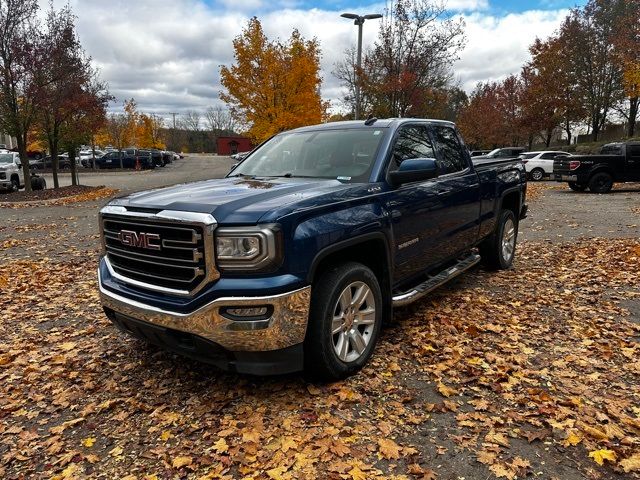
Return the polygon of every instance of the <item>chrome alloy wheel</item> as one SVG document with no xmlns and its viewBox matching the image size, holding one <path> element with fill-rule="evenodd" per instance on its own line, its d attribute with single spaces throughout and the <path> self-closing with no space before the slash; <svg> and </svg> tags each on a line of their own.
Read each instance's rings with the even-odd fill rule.
<svg viewBox="0 0 640 480">
<path fill-rule="evenodd" d="M 363 282 L 358 281 L 350 284 L 342 291 L 333 310 L 332 335 L 334 350 L 339 359 L 345 362 L 352 362 L 358 359 L 365 351 L 373 335 L 376 316 L 376 306 L 373 293 L 368 285 Z"/>
<path fill-rule="evenodd" d="M 516 241 L 516 232 L 515 225 L 512 219 L 508 218 L 504 225 L 502 237 L 502 256 L 505 261 L 509 262 L 514 254 Z"/>
</svg>

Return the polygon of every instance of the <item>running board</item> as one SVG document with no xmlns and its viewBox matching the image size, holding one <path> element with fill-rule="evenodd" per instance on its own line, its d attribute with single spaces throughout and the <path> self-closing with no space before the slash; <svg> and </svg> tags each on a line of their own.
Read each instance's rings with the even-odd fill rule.
<svg viewBox="0 0 640 480">
<path fill-rule="evenodd" d="M 481 259 L 480 255 L 472 253 L 467 256 L 459 260 L 454 266 L 450 267 L 435 275 L 431 276 L 424 282 L 406 292 L 393 297 L 392 299 L 394 307 L 402 307 L 410 304 L 424 296 L 477 264 Z"/>
</svg>

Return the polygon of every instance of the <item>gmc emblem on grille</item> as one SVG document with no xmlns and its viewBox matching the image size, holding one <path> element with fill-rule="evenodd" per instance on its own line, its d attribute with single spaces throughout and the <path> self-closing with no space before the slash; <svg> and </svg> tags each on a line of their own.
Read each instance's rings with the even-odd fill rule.
<svg viewBox="0 0 640 480">
<path fill-rule="evenodd" d="M 153 250 L 161 250 L 160 235 L 156 234 L 140 232 L 141 233 L 127 230 L 121 230 L 118 235 L 118 238 L 121 243 L 126 246 L 136 247 Z"/>
</svg>

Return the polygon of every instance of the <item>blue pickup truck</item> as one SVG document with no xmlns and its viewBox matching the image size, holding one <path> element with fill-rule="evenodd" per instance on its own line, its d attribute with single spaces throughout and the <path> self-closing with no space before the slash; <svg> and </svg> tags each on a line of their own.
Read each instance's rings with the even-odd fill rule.
<svg viewBox="0 0 640 480">
<path fill-rule="evenodd" d="M 236 372 L 263 375 L 304 370 L 315 377 L 328 380 L 343 378 L 363 368 L 373 352 L 383 324 L 391 319 L 394 307 L 406 306 L 482 260 L 490 269 L 509 269 L 515 253 L 519 221 L 526 216 L 526 174 L 521 160 L 481 160 L 475 165 L 453 123 L 435 120 L 374 118 L 366 121 L 338 122 L 301 128 L 273 136 L 232 169 L 227 177 L 132 194 L 109 202 L 100 212 L 103 253 L 99 267 L 100 298 L 108 318 L 123 331 L 164 348 Z"/>
</svg>

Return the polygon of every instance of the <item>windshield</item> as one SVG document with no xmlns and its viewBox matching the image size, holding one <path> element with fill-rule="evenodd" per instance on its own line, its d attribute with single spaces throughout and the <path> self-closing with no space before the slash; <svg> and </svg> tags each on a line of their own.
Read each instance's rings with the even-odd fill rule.
<svg viewBox="0 0 640 480">
<path fill-rule="evenodd" d="M 488 153 L 486 156 L 490 157 L 494 157 L 502 150 L 498 148 L 499 149 L 495 149 Z"/>
<path fill-rule="evenodd" d="M 274 137 L 250 155 L 234 170 L 230 176 L 275 177 L 306 177 L 336 179 L 343 181 L 363 182 L 368 181 L 379 145 L 384 135 L 384 128 L 354 128 L 350 129 L 325 130 L 293 133 L 285 133 Z"/>
<path fill-rule="evenodd" d="M 4 164 L 13 163 L 13 155 L 11 154 L 0 154 L 0 164 Z"/>
</svg>

